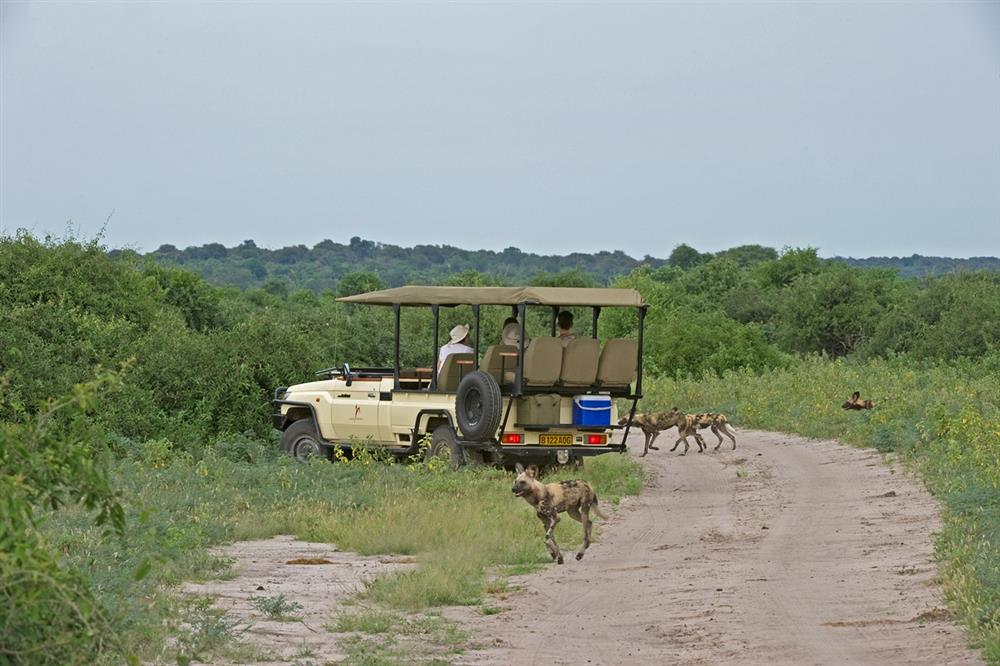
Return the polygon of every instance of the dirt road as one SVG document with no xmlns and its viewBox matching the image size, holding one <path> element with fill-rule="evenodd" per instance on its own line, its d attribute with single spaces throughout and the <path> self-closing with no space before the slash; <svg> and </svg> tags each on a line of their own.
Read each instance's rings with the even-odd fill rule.
<svg viewBox="0 0 1000 666">
<path fill-rule="evenodd" d="M 873 451 L 772 433 L 742 431 L 737 451 L 676 456 L 663 447 L 643 459 L 652 478 L 643 495 L 624 501 L 584 559 L 513 580 L 525 588 L 499 604 L 507 610 L 494 616 L 477 616 L 473 610 L 454 611 L 485 649 L 467 652 L 458 664 L 934 664 L 981 664 L 980 654 L 966 648 L 963 634 L 947 618 L 935 580 L 931 535 L 939 526 L 936 504 L 919 483 Z"/>
</svg>

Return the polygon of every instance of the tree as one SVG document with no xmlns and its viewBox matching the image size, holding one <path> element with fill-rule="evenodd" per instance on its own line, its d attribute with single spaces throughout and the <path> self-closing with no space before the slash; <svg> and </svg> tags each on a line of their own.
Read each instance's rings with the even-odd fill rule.
<svg viewBox="0 0 1000 666">
<path fill-rule="evenodd" d="M 368 271 L 356 271 L 344 274 L 337 283 L 336 293 L 338 297 L 344 297 L 384 289 L 386 286 L 376 274 Z"/>
<path fill-rule="evenodd" d="M 668 258 L 668 264 L 683 270 L 688 270 L 708 260 L 711 255 L 701 253 L 686 244 L 680 244 L 675 247 Z"/>
<path fill-rule="evenodd" d="M 778 259 L 778 252 L 773 248 L 754 244 L 752 245 L 744 245 L 724 250 L 716 254 L 716 258 L 726 258 L 731 260 L 741 267 L 745 267 L 768 261 L 773 261 Z"/>
<path fill-rule="evenodd" d="M 881 317 L 896 295 L 897 278 L 892 272 L 878 271 L 860 271 L 841 264 L 833 264 L 821 273 L 802 275 L 783 293 L 779 313 L 778 336 L 790 350 L 802 352 L 821 351 L 833 357 L 843 356 L 853 351 L 872 336 Z"/>
<path fill-rule="evenodd" d="M 257 258 L 261 256 L 262 252 L 251 238 L 243 241 L 241 244 L 232 250 L 232 255 L 243 258 Z"/>
<path fill-rule="evenodd" d="M 753 267 L 753 272 L 762 286 L 770 288 L 787 286 L 800 276 L 818 273 L 822 268 L 824 261 L 818 257 L 816 248 L 793 249 L 787 247 L 777 260 L 760 263 Z"/>
<path fill-rule="evenodd" d="M 200 332 L 219 326 L 223 322 L 218 292 L 195 273 L 184 269 L 153 266 L 148 269 L 148 273 L 154 277 L 157 283 L 164 291 L 164 300 L 181 311 L 189 327 Z"/>
</svg>

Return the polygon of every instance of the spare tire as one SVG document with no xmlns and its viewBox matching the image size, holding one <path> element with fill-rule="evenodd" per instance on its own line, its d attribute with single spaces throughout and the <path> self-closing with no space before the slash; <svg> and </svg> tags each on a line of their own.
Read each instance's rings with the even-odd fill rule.
<svg viewBox="0 0 1000 666">
<path fill-rule="evenodd" d="M 488 373 L 477 370 L 466 374 L 460 382 L 456 396 L 456 416 L 461 433 L 465 439 L 475 441 L 486 441 L 494 438 L 501 421 L 501 397 L 500 388 L 495 379 Z"/>
</svg>

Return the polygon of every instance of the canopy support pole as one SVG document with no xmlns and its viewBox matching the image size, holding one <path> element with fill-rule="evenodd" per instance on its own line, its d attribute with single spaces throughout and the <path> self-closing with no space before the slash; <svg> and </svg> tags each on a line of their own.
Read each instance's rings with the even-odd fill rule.
<svg viewBox="0 0 1000 666">
<path fill-rule="evenodd" d="M 480 331 L 480 305 L 475 304 L 470 307 L 472 307 L 475 323 L 474 354 L 475 363 L 474 368 L 479 368 Z"/>
<path fill-rule="evenodd" d="M 436 303 L 432 305 L 434 335 L 433 336 L 433 358 L 432 373 L 430 387 L 430 391 L 435 392 L 437 389 L 438 363 L 440 350 L 439 349 L 439 307 Z"/>
<path fill-rule="evenodd" d="M 524 345 L 526 330 L 526 305 L 522 303 L 517 305 L 517 309 L 520 326 L 520 335 L 518 343 L 518 353 L 514 392 L 513 395 L 521 396 L 523 392 L 523 374 L 525 345 Z"/>
<path fill-rule="evenodd" d="M 400 304 L 393 304 L 394 316 L 394 372 L 393 376 L 394 384 L 394 391 L 400 390 L 400 322 L 401 308 Z"/>
</svg>

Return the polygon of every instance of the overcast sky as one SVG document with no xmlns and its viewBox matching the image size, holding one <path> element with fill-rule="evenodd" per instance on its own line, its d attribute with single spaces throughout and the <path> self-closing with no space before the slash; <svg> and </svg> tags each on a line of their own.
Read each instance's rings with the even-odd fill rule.
<svg viewBox="0 0 1000 666">
<path fill-rule="evenodd" d="M 710 252 L 745 243 L 819 248 L 821 255 L 1000 255 L 1000 3 L 748 3 L 604 4 L 452 3 L 358 4 L 258 2 L 20 3 L 2 0 L 0 14 L 0 232 L 64 233 L 69 221 L 76 233 L 92 238 L 108 219 L 104 242 L 149 251 L 161 245 L 237 244 L 247 238 L 267 247 L 360 237 L 405 246 L 422 243 L 554 253 L 621 249 L 634 256 L 665 256 L 680 242 Z"/>
</svg>

